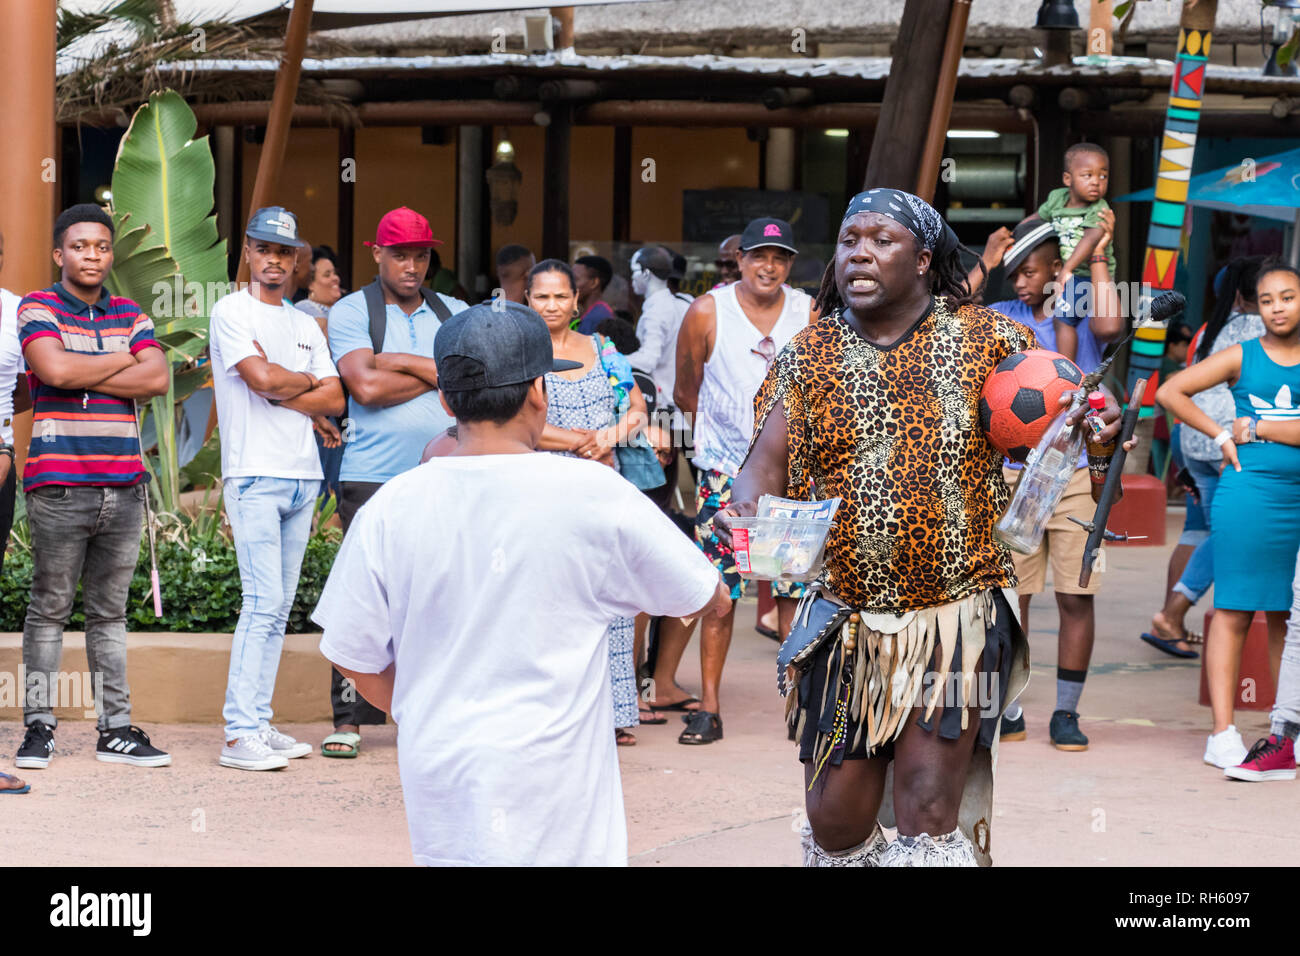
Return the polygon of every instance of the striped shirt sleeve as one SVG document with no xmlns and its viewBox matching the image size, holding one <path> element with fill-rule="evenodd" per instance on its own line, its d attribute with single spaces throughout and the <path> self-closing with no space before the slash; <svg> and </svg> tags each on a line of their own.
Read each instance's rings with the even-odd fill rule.
<svg viewBox="0 0 1300 956">
<path fill-rule="evenodd" d="M 129 350 L 133 355 L 148 347 L 161 348 L 154 335 L 154 325 L 150 317 L 140 310 L 132 324 Z"/>
<path fill-rule="evenodd" d="M 17 319 L 20 344 L 24 350 L 30 342 L 42 337 L 53 337 L 62 341 L 61 333 L 55 316 L 41 300 L 28 296 L 23 299 L 19 306 Z"/>
</svg>

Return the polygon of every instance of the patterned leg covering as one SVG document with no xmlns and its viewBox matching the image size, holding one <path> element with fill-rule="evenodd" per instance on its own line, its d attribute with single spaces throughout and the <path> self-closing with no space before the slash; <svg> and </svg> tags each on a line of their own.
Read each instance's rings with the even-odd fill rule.
<svg viewBox="0 0 1300 956">
<path fill-rule="evenodd" d="M 878 867 L 888 844 L 878 823 L 869 838 L 863 843 L 855 847 L 839 851 L 828 851 L 816 843 L 810 824 L 805 821 L 800 831 L 805 867 Z"/>
<path fill-rule="evenodd" d="M 959 829 L 948 834 L 935 837 L 923 833 L 916 837 L 899 835 L 886 849 L 879 862 L 881 867 L 974 867 L 978 865 L 971 842 Z"/>
</svg>

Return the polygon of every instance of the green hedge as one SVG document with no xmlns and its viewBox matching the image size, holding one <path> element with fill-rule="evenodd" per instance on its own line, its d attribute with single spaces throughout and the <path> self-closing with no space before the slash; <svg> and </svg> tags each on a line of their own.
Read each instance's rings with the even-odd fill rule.
<svg viewBox="0 0 1300 956">
<path fill-rule="evenodd" d="M 155 631 L 233 633 L 243 599 L 235 551 L 223 538 L 211 538 L 194 545 L 194 551 L 173 540 L 159 540 L 157 547 L 164 617 L 154 617 L 151 589 L 148 545 L 144 541 L 128 600 L 127 625 L 129 631 Z M 315 535 L 309 540 L 301 571 L 298 590 L 287 628 L 289 634 L 319 630 L 308 618 L 319 598 L 339 546 L 338 531 L 325 536 Z M 0 631 L 21 631 L 29 599 L 32 574 L 32 556 L 18 549 L 6 555 L 0 580 Z M 79 591 L 68 630 L 84 630 L 84 620 Z"/>
</svg>

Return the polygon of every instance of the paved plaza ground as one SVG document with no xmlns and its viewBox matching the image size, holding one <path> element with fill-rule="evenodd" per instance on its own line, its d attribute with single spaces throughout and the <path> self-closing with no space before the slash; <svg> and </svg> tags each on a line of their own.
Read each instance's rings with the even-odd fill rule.
<svg viewBox="0 0 1300 956">
<path fill-rule="evenodd" d="M 1037 598 L 1032 617 L 1033 678 L 1024 698 L 1030 738 L 1000 750 L 992 848 L 996 864 L 1075 866 L 1289 864 L 1300 858 L 1300 835 L 1278 821 L 1294 821 L 1300 783 L 1244 784 L 1230 782 L 1200 761 L 1210 716 L 1197 702 L 1199 663 L 1175 661 L 1137 641 L 1164 590 L 1165 563 L 1182 516 L 1171 511 L 1170 547 L 1111 549 L 1106 586 L 1098 603 L 1098 634 L 1092 672 L 1081 703 L 1082 727 L 1093 743 L 1086 753 L 1058 753 L 1047 741 L 1047 723 L 1054 705 L 1056 612 L 1053 600 Z M 216 726 L 158 725 L 145 728 L 176 757 L 172 768 L 148 770 L 95 762 L 93 724 L 77 720 L 60 726 L 57 756 L 47 771 L 26 771 L 34 792 L 0 802 L 0 842 L 9 860 L 50 865 L 408 865 L 411 861 L 397 770 L 394 727 L 369 729 L 358 760 L 323 759 L 318 753 L 276 773 L 246 773 L 218 767 L 221 730 Z M 743 602 L 724 681 L 725 740 L 707 747 L 679 746 L 680 723 L 638 729 L 638 746 L 620 749 L 632 865 L 798 865 L 800 852 L 792 824 L 802 805 L 801 771 L 781 723 L 782 703 L 775 690 L 774 643 L 754 633 L 755 603 Z M 15 721 L 0 722 L 0 769 L 10 770 L 21 730 Z M 1248 744 L 1268 730 L 1266 713 L 1246 712 L 1237 721 Z M 698 690 L 698 659 L 693 642 L 680 674 L 685 687 Z M 317 745 L 329 729 L 324 723 L 281 728 Z M 1203 605 L 1188 620 L 1200 622 Z"/>
</svg>

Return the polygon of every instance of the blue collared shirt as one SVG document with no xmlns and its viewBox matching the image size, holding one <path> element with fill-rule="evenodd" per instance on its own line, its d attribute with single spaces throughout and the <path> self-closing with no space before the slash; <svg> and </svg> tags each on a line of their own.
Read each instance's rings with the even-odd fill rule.
<svg viewBox="0 0 1300 956">
<path fill-rule="evenodd" d="M 349 396 L 348 415 L 343 427 L 344 449 L 339 480 L 346 482 L 383 482 L 419 464 L 425 444 L 455 422 L 442 408 L 439 391 L 432 390 L 401 404 L 388 407 L 366 407 Z M 441 324 L 427 303 L 423 303 L 409 316 L 398 305 L 388 304 L 383 352 L 405 352 L 432 358 L 435 335 Z M 331 308 L 328 319 L 328 340 L 336 366 L 343 356 L 357 349 L 372 349 L 368 313 L 363 293 L 359 290 L 342 298 Z M 468 308 L 466 302 L 438 294 L 453 315 Z"/>
</svg>

